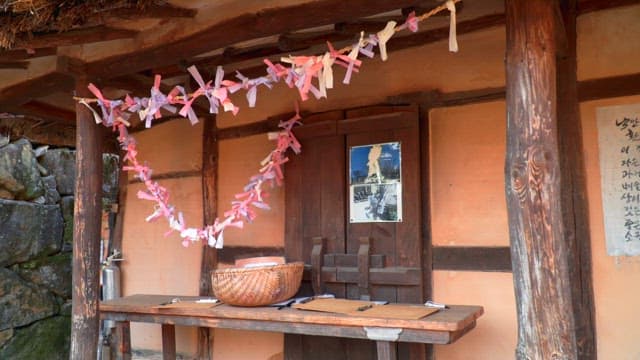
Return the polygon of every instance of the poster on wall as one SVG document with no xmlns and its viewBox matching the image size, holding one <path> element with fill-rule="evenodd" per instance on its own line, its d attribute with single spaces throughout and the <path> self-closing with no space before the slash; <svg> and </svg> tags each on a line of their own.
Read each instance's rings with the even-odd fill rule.
<svg viewBox="0 0 640 360">
<path fill-rule="evenodd" d="M 351 147 L 349 151 L 350 217 L 350 223 L 381 222 L 402 222 L 402 193 L 401 170 L 401 146 L 400 142 L 383 143 Z"/>
<path fill-rule="evenodd" d="M 607 254 L 613 256 L 635 256 L 640 255 L 640 104 L 603 107 L 597 109 L 597 121 L 601 178 L 601 187 Z"/>
</svg>

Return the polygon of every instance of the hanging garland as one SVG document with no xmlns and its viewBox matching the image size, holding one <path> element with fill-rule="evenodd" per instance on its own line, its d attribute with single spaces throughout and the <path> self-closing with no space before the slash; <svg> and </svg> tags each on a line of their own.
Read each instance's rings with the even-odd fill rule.
<svg viewBox="0 0 640 360">
<path fill-rule="evenodd" d="M 118 142 L 125 153 L 123 170 L 135 172 L 136 176 L 144 183 L 146 190 L 137 192 L 138 198 L 155 202 L 154 212 L 145 219 L 149 222 L 164 216 L 168 221 L 170 230 L 165 235 L 177 230 L 183 240 L 182 244 L 186 247 L 192 242 L 205 241 L 210 247 L 223 248 L 223 231 L 228 227 L 242 228 L 245 221 L 251 222 L 257 217 L 254 208 L 271 209 L 266 201 L 267 193 L 263 189 L 264 183 L 281 186 L 283 178 L 282 165 L 288 161 L 285 154 L 289 148 L 297 155 L 301 150 L 301 146 L 291 130 L 300 120 L 299 111 L 296 103 L 296 115 L 279 123 L 280 131 L 268 135 L 270 140 L 276 140 L 276 147 L 262 162 L 258 174 L 252 176 L 241 193 L 236 194 L 230 210 L 224 212 L 223 218 L 217 218 L 214 223 L 203 228 L 190 228 L 186 226 L 182 212 L 177 212 L 169 202 L 169 191 L 152 180 L 152 169 L 138 160 L 136 142 L 126 128 L 131 124 L 127 121 L 135 112 L 149 129 L 154 120 L 161 117 L 161 110 L 176 113 L 190 120 L 192 125 L 199 121 L 192 107 L 193 102 L 202 95 L 210 104 L 210 113 L 218 114 L 220 108 L 236 115 L 239 109 L 228 96 L 240 90 L 245 90 L 249 107 L 255 107 L 258 86 L 263 85 L 270 89 L 281 79 L 291 88 L 297 88 L 302 101 L 308 100 L 310 92 L 318 99 L 327 97 L 327 90 L 334 87 L 332 66 L 337 64 L 347 69 L 342 82 L 349 85 L 353 72 L 359 72 L 362 61 L 357 58 L 361 54 L 370 58 L 375 57 L 374 48 L 378 46 L 382 61 L 388 60 L 386 44 L 395 33 L 407 29 L 413 32 L 418 31 L 418 23 L 443 10 L 450 11 L 449 51 L 457 52 L 455 20 L 455 3 L 462 0 L 449 0 L 419 17 L 413 11 L 399 27 L 395 21 L 389 21 L 383 30 L 365 37 L 364 31 L 360 33 L 359 42 L 336 51 L 331 43 L 327 41 L 328 51 L 322 56 L 290 56 L 281 58 L 281 63 L 274 63 L 264 58 L 267 75 L 251 79 L 236 71 L 237 81 L 225 80 L 223 67 L 217 66 L 215 80 L 206 83 L 194 65 L 187 69 L 199 87 L 194 93 L 187 93 L 182 86 L 176 86 L 166 95 L 160 91 L 161 77 L 156 75 L 149 97 L 138 98 L 127 95 L 124 99 L 108 100 L 95 85 L 89 84 L 88 88 L 96 98 L 73 98 L 91 110 L 96 123 L 109 127 L 118 133 Z M 99 108 L 99 112 L 90 105 L 95 103 Z M 312 83 L 317 78 L 317 86 Z"/>
</svg>

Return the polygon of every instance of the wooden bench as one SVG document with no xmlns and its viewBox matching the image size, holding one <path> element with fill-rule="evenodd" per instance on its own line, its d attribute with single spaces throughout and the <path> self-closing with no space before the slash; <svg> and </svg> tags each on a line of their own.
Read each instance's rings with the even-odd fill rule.
<svg viewBox="0 0 640 360">
<path fill-rule="evenodd" d="M 290 308 L 262 307 L 249 308 L 232 306 L 224 304 L 210 308 L 174 308 L 158 309 L 156 305 L 168 302 L 177 297 L 183 300 L 197 300 L 201 297 L 186 297 L 162 295 L 133 295 L 100 303 L 100 319 L 116 321 L 120 344 L 116 358 L 131 359 L 129 322 L 157 323 L 162 325 L 163 359 L 176 359 L 175 325 L 275 332 L 376 340 L 379 360 L 396 360 L 396 353 L 394 342 L 407 342 L 437 344 L 450 344 L 475 327 L 476 319 L 483 314 L 483 308 L 479 306 L 453 306 L 418 320 L 386 319 L 299 310 Z"/>
</svg>

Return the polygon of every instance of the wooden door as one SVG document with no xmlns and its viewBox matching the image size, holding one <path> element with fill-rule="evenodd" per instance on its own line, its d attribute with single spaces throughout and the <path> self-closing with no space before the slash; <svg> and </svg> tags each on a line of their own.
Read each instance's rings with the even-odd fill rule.
<svg viewBox="0 0 640 360">
<path fill-rule="evenodd" d="M 365 298 L 394 302 L 423 303 L 421 214 L 420 173 L 420 153 L 417 110 L 412 107 L 377 107 L 348 111 L 344 120 L 320 120 L 308 121 L 295 132 L 303 146 L 302 154 L 291 158 L 286 167 L 285 200 L 286 204 L 285 251 L 288 260 L 302 260 L 314 269 L 306 274 L 300 294 L 308 295 L 317 292 L 327 292 L 343 298 Z M 402 216 L 400 222 L 371 222 L 351 223 L 350 216 L 349 153 L 353 146 L 399 142 L 401 157 L 401 196 Z M 345 339 L 332 336 L 327 333 L 327 337 L 291 335 L 285 337 L 286 359 L 346 359 L 350 360 L 375 358 L 375 343 L 370 341 Z M 400 358 L 424 358 L 424 346 L 403 344 L 399 349 Z"/>
</svg>

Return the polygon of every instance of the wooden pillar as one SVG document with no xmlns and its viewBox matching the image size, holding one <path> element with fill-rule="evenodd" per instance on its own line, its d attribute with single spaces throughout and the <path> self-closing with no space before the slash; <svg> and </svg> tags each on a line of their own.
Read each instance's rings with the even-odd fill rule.
<svg viewBox="0 0 640 360">
<path fill-rule="evenodd" d="M 558 0 L 511 0 L 505 2 L 506 10 L 507 45 L 506 73 L 507 81 L 507 155 L 505 167 L 506 191 L 514 283 L 517 304 L 518 326 L 518 341 L 516 356 L 520 359 L 577 359 L 577 350 L 569 265 L 569 250 L 566 242 L 561 199 L 561 174 L 557 130 L 556 58 L 558 35 Z"/>
<path fill-rule="evenodd" d="M 430 121 L 429 119 L 430 105 L 420 104 L 419 109 L 420 154 L 421 200 L 422 198 L 421 211 L 422 221 L 421 225 L 422 241 L 422 263 L 423 297 L 424 301 L 433 300 L 433 254 L 431 220 L 431 180 L 430 171 L 431 167 L 430 158 Z M 430 360 L 435 358 L 433 345 L 429 344 L 423 345 L 425 355 L 423 358 Z"/>
<path fill-rule="evenodd" d="M 557 105 L 559 146 L 560 150 L 562 215 L 564 222 L 565 239 L 568 245 L 569 267 L 575 324 L 576 338 L 578 349 L 578 359 L 596 359 L 595 312 L 591 265 L 591 242 L 586 183 L 586 173 L 584 161 L 581 120 L 577 94 L 577 67 L 576 44 L 577 31 L 576 26 L 577 0 L 561 0 L 560 5 L 564 30 L 565 39 L 562 43 L 565 48 L 559 49 L 557 61 L 557 82 L 558 96 Z"/>
<path fill-rule="evenodd" d="M 99 316 L 98 312 L 99 294 L 99 246 L 101 231 L 102 159 L 102 152 L 101 148 L 102 138 L 100 128 L 95 124 L 91 112 L 80 104 L 76 104 L 76 174 L 73 241 L 72 305 L 72 325 L 70 359 L 75 360 L 92 359 L 96 357 L 97 346 L 99 331 Z M 86 79 L 78 78 L 76 82 L 76 95 L 81 96 L 91 96 L 88 92 Z"/>
<path fill-rule="evenodd" d="M 203 206 L 204 221 L 205 225 L 213 224 L 217 215 L 217 187 L 218 151 L 217 128 L 215 115 L 210 115 L 204 119 L 202 149 L 203 153 L 202 176 Z M 201 264 L 200 283 L 199 295 L 204 296 L 213 296 L 211 288 L 211 278 L 210 274 L 217 266 L 217 250 L 204 244 Z M 213 329 L 202 327 L 198 329 L 198 358 L 204 360 L 212 359 L 213 355 L 211 351 L 213 344 Z"/>
</svg>

